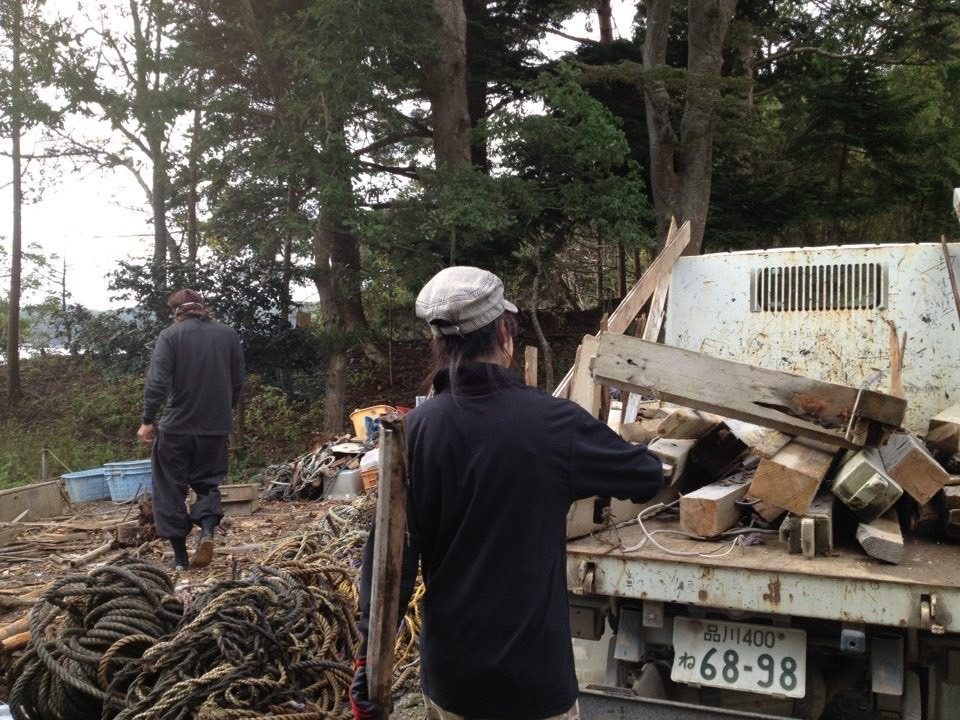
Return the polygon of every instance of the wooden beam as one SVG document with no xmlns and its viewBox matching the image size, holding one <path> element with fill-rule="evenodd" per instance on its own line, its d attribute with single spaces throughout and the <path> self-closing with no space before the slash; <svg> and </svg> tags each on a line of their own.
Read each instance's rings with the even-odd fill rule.
<svg viewBox="0 0 960 720">
<path fill-rule="evenodd" d="M 928 446 L 935 451 L 950 454 L 960 452 L 960 405 L 954 405 L 939 413 L 930 420 L 925 440 Z"/>
<path fill-rule="evenodd" d="M 654 293 L 661 277 L 665 274 L 669 275 L 676 260 L 680 257 L 691 240 L 689 220 L 669 237 L 662 251 L 654 260 L 608 319 L 608 332 L 613 333 L 624 333 L 627 328 Z M 559 397 L 568 397 L 568 388 L 573 376 L 572 368 L 556 388 L 553 394 Z"/>
<path fill-rule="evenodd" d="M 675 486 L 683 476 L 690 453 L 696 442 L 695 440 L 674 440 L 661 438 L 653 441 L 648 447 L 648 451 L 659 458 L 662 462 L 673 467 L 673 472 L 670 478 L 670 485 Z"/>
<path fill-rule="evenodd" d="M 660 277 L 651 300 L 650 309 L 646 319 L 641 337 L 651 342 L 658 342 L 664 322 L 672 268 Z"/>
<path fill-rule="evenodd" d="M 868 555 L 889 563 L 897 564 L 901 561 L 904 550 L 904 542 L 899 522 L 894 512 L 890 510 L 887 514 L 869 523 L 860 523 L 857 529 L 856 536 L 858 541 Z"/>
<path fill-rule="evenodd" d="M 687 408 L 680 407 L 671 411 L 669 415 L 660 422 L 657 432 L 660 437 L 672 439 L 696 439 L 704 436 L 720 422 L 721 418 L 707 413 L 703 413 Z"/>
<path fill-rule="evenodd" d="M 525 384 L 533 387 L 537 387 L 538 381 L 538 347 L 529 345 L 524 349 L 524 374 Z"/>
<path fill-rule="evenodd" d="M 888 427 L 899 427 L 906 410 L 906 401 L 882 393 L 819 381 L 797 375 L 718 358 L 625 336 L 608 333 L 601 338 L 594 368 L 595 382 L 628 391 L 653 394 L 666 401 L 758 424 L 792 434 L 844 447 L 856 448 L 871 440 L 876 441 Z"/>
<path fill-rule="evenodd" d="M 619 431 L 621 436 L 629 442 L 646 444 L 649 445 L 658 435 L 659 420 L 644 420 L 621 424 Z"/>
<path fill-rule="evenodd" d="M 735 525 L 740 515 L 740 509 L 736 503 L 744 498 L 748 489 L 747 483 L 731 483 L 724 480 L 701 488 L 680 497 L 679 505 L 680 511 L 680 526 L 683 531 L 704 537 L 713 537 L 729 529 Z"/>
<path fill-rule="evenodd" d="M 778 431 L 731 418 L 723 418 L 724 425 L 755 454 L 761 458 L 771 458 L 788 444 L 792 438 L 788 435 Z"/>
<path fill-rule="evenodd" d="M 800 516 L 806 514 L 830 468 L 836 452 L 834 448 L 806 440 L 796 439 L 771 458 L 760 459 L 750 490 L 750 495 Z"/>
<path fill-rule="evenodd" d="M 380 442 L 380 470 L 373 555 L 373 569 L 371 591 L 371 607 L 367 657 L 368 690 L 370 699 L 383 709 L 383 717 L 388 720 L 395 653 L 395 644 L 400 608 L 402 556 L 406 527 L 406 503 L 407 469 L 405 429 L 402 416 L 391 414 L 381 419 Z"/>
<path fill-rule="evenodd" d="M 931 455 L 921 441 L 907 433 L 894 433 L 879 450 L 885 470 L 904 490 L 921 504 L 929 502 L 950 480 L 949 474 Z"/>
</svg>

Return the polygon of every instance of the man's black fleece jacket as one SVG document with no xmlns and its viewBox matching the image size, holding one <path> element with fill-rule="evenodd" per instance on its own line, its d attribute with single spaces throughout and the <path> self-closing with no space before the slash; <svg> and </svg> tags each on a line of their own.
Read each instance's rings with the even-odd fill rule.
<svg viewBox="0 0 960 720">
<path fill-rule="evenodd" d="M 565 525 L 571 502 L 596 495 L 648 500 L 662 487 L 662 463 L 642 446 L 628 443 L 577 405 L 525 386 L 517 375 L 496 365 L 474 364 L 460 367 L 454 394 L 444 370 L 434 380 L 435 396 L 407 415 L 409 536 L 404 558 L 402 609 L 408 605 L 419 558 L 426 589 L 420 642 L 423 691 L 445 710 L 469 717 L 500 718 L 542 718 L 568 711 L 577 696 L 567 597 Z M 361 581 L 361 630 L 366 640 L 372 560 L 372 538 L 367 544 Z"/>
<path fill-rule="evenodd" d="M 145 381 L 143 419 L 144 424 L 153 424 L 162 404 L 166 400 L 160 428 L 165 433 L 191 435 L 228 435 L 232 429 L 232 409 L 238 400 L 244 379 L 244 361 L 242 348 L 236 330 L 213 320 L 189 317 L 164 329 L 158 337 Z"/>
</svg>

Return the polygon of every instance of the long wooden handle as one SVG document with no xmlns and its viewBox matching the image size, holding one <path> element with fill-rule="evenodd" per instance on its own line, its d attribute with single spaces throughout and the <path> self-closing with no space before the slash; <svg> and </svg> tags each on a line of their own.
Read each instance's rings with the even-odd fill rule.
<svg viewBox="0 0 960 720">
<path fill-rule="evenodd" d="M 371 591 L 371 607 L 367 654 L 368 697 L 382 708 L 384 720 L 388 720 L 399 610 L 403 548 L 406 526 L 406 497 L 407 473 L 405 432 L 402 417 L 394 413 L 381 419 L 380 444 L 380 470 L 373 556 L 373 571 Z"/>
</svg>

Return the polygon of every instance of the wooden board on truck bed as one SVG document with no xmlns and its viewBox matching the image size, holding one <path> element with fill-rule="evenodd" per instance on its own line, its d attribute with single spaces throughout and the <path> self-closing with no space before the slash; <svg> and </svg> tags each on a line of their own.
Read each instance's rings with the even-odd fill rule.
<svg viewBox="0 0 960 720">
<path fill-rule="evenodd" d="M 628 391 L 653 393 L 662 400 L 758 424 L 790 434 L 849 448 L 861 447 L 871 439 L 881 442 L 884 428 L 899 426 L 906 412 L 906 401 L 880 392 L 859 389 L 714 357 L 692 351 L 605 332 L 601 337 L 594 368 L 594 382 Z"/>
</svg>

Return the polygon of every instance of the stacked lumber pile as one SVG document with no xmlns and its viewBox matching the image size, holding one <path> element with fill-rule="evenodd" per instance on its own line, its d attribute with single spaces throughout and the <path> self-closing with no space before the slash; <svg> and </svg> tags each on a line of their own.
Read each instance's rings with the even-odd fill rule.
<svg viewBox="0 0 960 720">
<path fill-rule="evenodd" d="M 903 532 L 960 540 L 960 476 L 950 474 L 960 462 L 960 404 L 931 417 L 925 438 L 900 429 L 907 403 L 896 395 L 840 385 L 725 360 L 622 335 L 602 334 L 590 365 L 594 385 L 639 397 L 637 420 L 626 422 L 623 413 L 630 400 L 610 405 L 620 416 L 611 422 L 626 440 L 645 443 L 663 461 L 667 487 L 656 502 L 678 506 L 680 530 L 707 540 L 752 528 L 776 529 L 786 551 L 811 557 L 831 553 L 836 542 L 857 542 L 870 557 L 896 564 L 903 555 Z M 571 538 L 593 530 L 581 512 L 579 524 L 569 526 Z M 636 516 L 637 506 L 622 515 L 605 514 L 608 521 L 624 521 Z M 847 526 L 850 537 L 836 537 Z"/>
</svg>

